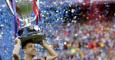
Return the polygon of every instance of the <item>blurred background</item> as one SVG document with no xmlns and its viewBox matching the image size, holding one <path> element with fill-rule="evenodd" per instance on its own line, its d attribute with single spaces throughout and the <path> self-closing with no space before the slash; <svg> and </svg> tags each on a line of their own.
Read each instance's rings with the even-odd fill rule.
<svg viewBox="0 0 115 60">
<path fill-rule="evenodd" d="M 48 44 L 52 47 L 57 51 L 59 55 L 57 59 L 58 60 L 115 60 L 115 0 L 40 0 L 39 3 L 39 8 L 41 12 L 41 21 L 40 19 L 38 25 L 43 31 L 43 33 L 45 33 L 47 37 L 46 37 Z M 0 0 L 0 60 L 11 60 L 12 56 L 12 51 L 14 47 L 15 42 L 14 31 L 14 22 L 15 18 L 14 17 L 11 13 L 5 1 L 6 0 Z M 44 49 L 43 49 L 39 44 L 35 46 L 38 48 L 38 53 L 36 58 L 39 58 L 43 56 L 47 56 L 48 54 L 46 50 Z M 20 54 L 22 57 L 23 60 L 23 54 L 22 50 L 20 50 Z"/>
</svg>

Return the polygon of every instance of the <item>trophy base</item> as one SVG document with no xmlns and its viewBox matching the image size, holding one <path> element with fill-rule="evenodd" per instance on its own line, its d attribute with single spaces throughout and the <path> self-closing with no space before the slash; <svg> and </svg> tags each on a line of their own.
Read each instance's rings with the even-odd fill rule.
<svg viewBox="0 0 115 60">
<path fill-rule="evenodd" d="M 45 40 L 45 35 L 42 33 L 38 32 L 33 29 L 31 29 L 27 27 L 22 29 L 18 32 L 22 33 L 21 34 L 20 38 L 22 43 L 30 40 L 31 41 L 34 43 L 40 44 L 41 41 L 42 43 L 42 40 Z M 25 31 L 28 31 L 28 33 L 25 33 Z M 20 31 L 21 31 L 22 32 L 20 32 Z"/>
<path fill-rule="evenodd" d="M 45 36 L 40 34 L 32 34 L 34 35 L 27 36 L 23 36 L 20 38 L 22 43 L 28 40 L 30 40 L 34 43 L 40 44 L 39 43 L 43 41 L 41 40 L 45 40 Z"/>
</svg>

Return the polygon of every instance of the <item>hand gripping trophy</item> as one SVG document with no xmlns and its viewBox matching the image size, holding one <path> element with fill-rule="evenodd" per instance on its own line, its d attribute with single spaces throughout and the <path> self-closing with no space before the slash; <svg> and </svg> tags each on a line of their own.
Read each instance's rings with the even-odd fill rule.
<svg viewBox="0 0 115 60">
<path fill-rule="evenodd" d="M 45 35 L 42 33 L 41 32 L 38 27 L 36 24 L 36 26 L 33 24 L 31 23 L 37 21 L 40 15 L 38 14 L 40 13 L 38 8 L 39 2 L 39 0 L 6 0 L 8 6 L 12 14 L 17 18 L 18 18 L 18 20 L 22 23 L 20 28 L 18 30 L 18 35 L 20 36 L 21 42 L 23 42 L 27 40 L 31 40 L 35 42 L 33 43 L 39 43 L 43 40 L 45 39 Z M 32 17 L 31 15 L 33 11 L 35 15 L 35 17 Z"/>
</svg>

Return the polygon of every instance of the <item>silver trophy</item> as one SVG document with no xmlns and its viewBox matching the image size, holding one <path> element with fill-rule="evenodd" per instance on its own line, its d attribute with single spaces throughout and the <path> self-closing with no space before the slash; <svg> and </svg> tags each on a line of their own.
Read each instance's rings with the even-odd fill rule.
<svg viewBox="0 0 115 60">
<path fill-rule="evenodd" d="M 15 10 L 16 8 L 16 14 L 15 13 L 12 7 L 11 2 L 12 4 L 11 0 L 6 0 L 7 4 L 11 11 L 13 15 L 16 15 L 19 17 L 19 21 L 20 20 L 22 24 L 21 23 L 21 27 L 18 32 L 18 33 L 21 38 L 20 38 L 22 42 L 26 41 L 27 40 L 31 40 L 36 43 L 41 43 L 39 42 L 45 39 L 45 38 L 44 34 L 39 31 L 38 32 L 39 28 L 35 26 L 33 26 L 35 25 L 31 23 L 34 22 L 35 22 L 36 18 L 36 16 L 34 17 L 31 16 L 33 10 L 32 7 L 32 0 L 15 0 L 16 4 L 14 5 L 16 5 Z"/>
</svg>

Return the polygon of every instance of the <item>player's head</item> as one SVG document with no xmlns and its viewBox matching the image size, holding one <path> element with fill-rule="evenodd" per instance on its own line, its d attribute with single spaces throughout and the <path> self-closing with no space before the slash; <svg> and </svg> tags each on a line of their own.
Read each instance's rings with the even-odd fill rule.
<svg viewBox="0 0 115 60">
<path fill-rule="evenodd" d="M 32 40 L 28 40 L 24 42 L 22 42 L 22 48 L 25 55 L 33 56 L 33 58 L 36 54 L 36 50 L 35 45 Z"/>
</svg>

